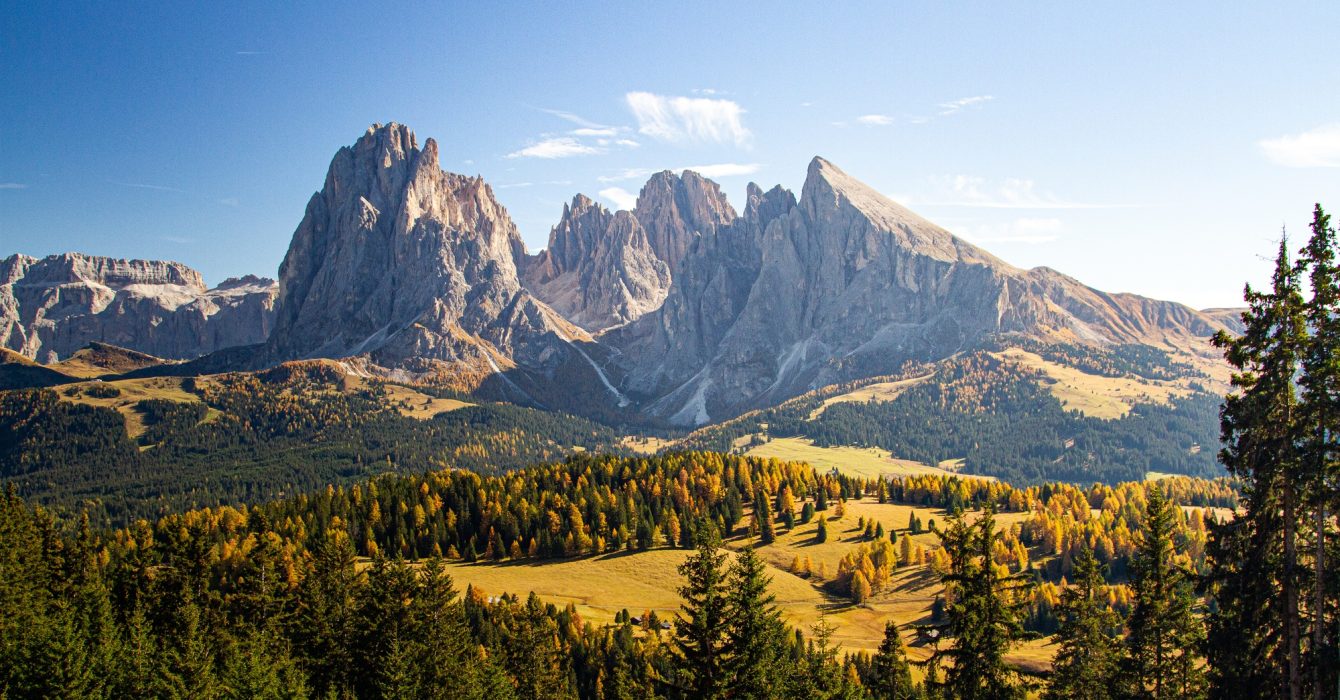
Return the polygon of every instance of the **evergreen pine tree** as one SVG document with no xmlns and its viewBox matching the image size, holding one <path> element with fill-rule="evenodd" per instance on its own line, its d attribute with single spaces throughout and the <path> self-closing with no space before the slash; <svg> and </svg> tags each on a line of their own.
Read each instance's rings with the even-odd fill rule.
<svg viewBox="0 0 1340 700">
<path fill-rule="evenodd" d="M 1331 571 L 1333 558 L 1327 551 L 1336 547 L 1334 515 L 1340 512 L 1340 242 L 1328 216 L 1319 204 L 1315 207 L 1310 237 L 1299 258 L 1299 270 L 1307 273 L 1311 295 L 1304 311 L 1310 333 L 1304 343 L 1299 377 L 1303 441 L 1302 468 L 1307 495 L 1303 498 L 1311 513 L 1310 526 L 1312 566 L 1310 612 L 1311 638 L 1303 665 L 1309 672 L 1305 677 L 1316 700 L 1335 696 L 1340 685 L 1340 654 L 1336 609 L 1340 607 L 1340 593 Z"/>
<path fill-rule="evenodd" d="M 709 524 L 702 524 L 696 533 L 697 551 L 680 565 L 679 573 L 687 580 L 679 592 L 683 601 L 682 612 L 675 624 L 674 644 L 680 691 L 688 697 L 709 700 L 726 696 L 728 680 L 725 629 L 729 607 L 729 600 L 725 586 L 725 554 L 719 551 L 720 538 Z"/>
<path fill-rule="evenodd" d="M 1060 626 L 1054 641 L 1059 647 L 1053 662 L 1053 670 L 1046 696 L 1050 700 L 1108 700 L 1114 696 L 1121 657 L 1121 647 L 1114 634 L 1121 626 L 1120 617 L 1107 606 L 1101 566 L 1089 548 L 1083 548 L 1075 559 L 1072 584 L 1063 594 L 1059 610 Z"/>
<path fill-rule="evenodd" d="M 767 588 L 771 578 L 766 575 L 766 563 L 750 548 L 744 548 L 729 569 L 728 593 L 727 658 L 725 666 L 732 697 L 761 700 L 773 697 L 780 672 L 778 657 L 786 635 L 779 611 L 774 605 L 775 597 Z"/>
<path fill-rule="evenodd" d="M 1024 697 L 1015 671 L 1004 662 L 1004 655 L 1014 643 L 1026 637 L 1021 621 L 1025 601 L 1022 593 L 1032 582 L 1025 574 L 1010 575 L 994 565 L 992 559 L 993 546 L 997 538 L 993 513 L 987 510 L 971 524 L 961 515 L 952 516 L 950 525 L 942 534 L 943 545 L 950 558 L 950 569 L 942 578 L 952 598 L 946 607 L 944 634 L 952 640 L 951 647 L 935 652 L 935 658 L 948 657 L 952 662 L 943 684 L 948 696 L 965 700 L 999 700 Z"/>
<path fill-rule="evenodd" d="M 1132 564 L 1134 607 L 1127 623 L 1129 630 L 1125 675 L 1128 694 L 1132 697 L 1154 700 L 1190 699 L 1204 696 L 1206 682 L 1196 653 L 1204 638 L 1203 623 L 1195 616 L 1193 590 L 1188 575 L 1177 567 L 1174 557 L 1173 535 L 1175 508 L 1157 484 L 1149 487 L 1143 540 Z"/>
<path fill-rule="evenodd" d="M 870 695 L 877 700 L 910 700 L 917 696 L 904 646 L 896 625 L 888 621 L 885 628 L 884 637 L 875 656 L 871 659 L 871 671 L 872 681 L 869 685 Z"/>
<path fill-rule="evenodd" d="M 1298 554 L 1299 486 L 1307 486 L 1299 472 L 1300 433 L 1295 379 L 1306 332 L 1306 318 L 1296 269 L 1289 262 L 1287 243 L 1281 240 L 1270 292 L 1244 291 L 1249 308 L 1243 313 L 1244 333 L 1237 338 L 1221 332 L 1214 339 L 1235 371 L 1231 381 L 1235 391 L 1226 397 L 1221 413 L 1221 461 L 1231 474 L 1241 479 L 1241 513 L 1213 530 L 1208 550 L 1212 564 L 1211 583 L 1217 609 L 1210 619 L 1208 657 L 1215 697 L 1297 698 L 1301 688 Z"/>
</svg>

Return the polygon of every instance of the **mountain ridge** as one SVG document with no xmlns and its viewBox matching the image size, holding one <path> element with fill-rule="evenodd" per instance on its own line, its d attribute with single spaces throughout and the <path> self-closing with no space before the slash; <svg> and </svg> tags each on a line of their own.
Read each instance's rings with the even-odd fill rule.
<svg viewBox="0 0 1340 700">
<path fill-rule="evenodd" d="M 437 142 L 429 137 L 422 146 L 407 125 L 374 124 L 353 145 L 339 148 L 292 237 L 273 292 L 273 331 L 218 343 L 198 361 L 140 372 L 257 369 L 293 359 L 344 359 L 368 374 L 445 386 L 538 407 L 564 409 L 612 421 L 697 426 L 776 403 L 826 385 L 895 373 L 908 362 L 933 362 L 1001 338 L 1101 346 L 1137 342 L 1206 356 L 1204 339 L 1218 328 L 1232 328 L 1233 310 L 1197 311 L 1181 304 L 1096 290 L 1050 268 L 1019 269 L 884 196 L 820 156 L 811 159 L 799 197 L 778 185 L 767 191 L 750 182 L 742 212 L 737 213 L 715 183 L 691 171 L 652 174 L 631 211 L 612 212 L 582 194 L 566 204 L 545 250 L 531 255 L 487 181 L 441 170 Z M 173 263 L 149 264 L 139 275 L 195 290 L 199 274 Z M 263 280 L 243 277 L 209 291 L 219 298 L 244 297 Z M 6 338 L 15 336 L 17 314 L 0 291 Z M 0 282 L 25 262 L 13 257 L 0 264 Z M 120 345 L 170 358 L 183 356 L 126 343 Z"/>
</svg>

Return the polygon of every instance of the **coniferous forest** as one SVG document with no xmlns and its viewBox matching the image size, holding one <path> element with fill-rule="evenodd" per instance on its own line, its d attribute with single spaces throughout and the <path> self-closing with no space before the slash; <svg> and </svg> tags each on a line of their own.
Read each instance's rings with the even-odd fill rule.
<svg viewBox="0 0 1340 700">
<path fill-rule="evenodd" d="M 198 388 L 200 405 L 144 404 L 145 432 L 136 440 L 109 428 L 115 413 L 60 401 L 53 391 L 6 393 L 0 406 L 0 445 L 7 485 L 0 499 L 0 697 L 327 698 L 477 697 L 482 698 L 1325 698 L 1340 693 L 1340 526 L 1340 262 L 1335 228 L 1319 205 L 1305 246 L 1281 241 L 1269 290 L 1246 289 L 1245 333 L 1214 338 L 1235 373 L 1219 414 L 1220 451 L 1227 478 L 1116 481 L 1112 476 L 1163 464 L 1157 445 L 1115 445 L 1095 426 L 1076 459 L 1061 458 L 1060 481 L 1045 481 L 1029 468 L 1052 454 L 999 454 L 988 443 L 1003 431 L 1045 430 L 1075 416 L 1043 408 L 1030 388 L 987 387 L 993 409 L 976 434 L 934 436 L 935 413 L 990 368 L 989 359 L 969 356 L 906 404 L 924 412 L 853 415 L 829 406 L 812 437 L 835 444 L 896 442 L 933 459 L 973 441 L 972 459 L 1022 477 L 1020 484 L 940 475 L 865 479 L 782 461 L 703 450 L 638 457 L 613 454 L 614 432 L 592 423 L 501 406 L 463 408 L 418 423 L 399 420 L 371 388 L 349 392 L 308 391 L 303 379 L 241 376 Z M 944 586 L 927 619 L 910 631 L 889 623 L 876 654 L 844 651 L 823 619 L 808 630 L 789 627 L 768 587 L 769 565 L 754 550 L 811 521 L 822 543 L 849 505 L 864 501 L 934 506 L 944 518 L 890 533 L 868 520 L 836 572 L 824 577 L 798 559 L 791 572 L 816 577 L 836 605 L 857 605 L 891 588 L 895 571 L 920 565 Z M 679 613 L 667 619 L 621 613 L 611 625 L 585 621 L 574 606 L 456 586 L 447 564 L 511 561 L 532 564 L 652 550 L 681 549 Z M 1012 648 L 1049 634 L 1056 649 L 1050 671 L 1026 671 L 1006 662 Z M 1146 421 L 1148 435 L 1195 433 L 1150 406 L 1123 420 Z M 219 455 L 273 453 L 272 468 L 231 475 Z M 343 449 L 303 453 L 319 430 L 341 432 Z M 907 632 L 935 642 L 926 658 L 911 659 L 904 640 Z M 114 469 L 144 490 L 118 496 L 122 483 L 93 476 Z M 205 491 L 210 507 L 186 508 L 186 484 Z M 1136 352 L 1116 372 L 1156 361 Z M 1214 470 L 1183 462 L 1181 471 L 1211 476 Z M 936 534 L 929 549 L 908 535 Z M 575 444 L 590 451 L 554 461 Z"/>
</svg>

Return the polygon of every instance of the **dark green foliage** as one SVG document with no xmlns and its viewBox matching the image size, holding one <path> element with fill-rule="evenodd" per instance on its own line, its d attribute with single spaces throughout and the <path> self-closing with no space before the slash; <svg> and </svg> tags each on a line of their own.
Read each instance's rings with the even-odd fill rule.
<svg viewBox="0 0 1340 700">
<path fill-rule="evenodd" d="M 729 611 L 729 600 L 726 589 L 725 553 L 719 551 L 720 539 L 711 525 L 700 525 L 696 535 L 697 552 L 679 566 L 679 572 L 686 580 L 679 592 L 683 599 L 682 614 L 675 626 L 676 667 L 679 691 L 686 697 L 707 700 L 726 697 L 729 680 L 727 639 L 725 634 Z"/>
<path fill-rule="evenodd" d="M 864 682 L 874 700 L 910 700 L 919 696 L 918 690 L 913 682 L 904 646 L 896 625 L 891 622 L 886 624 L 884 636 L 877 653 L 871 660 L 869 676 Z"/>
<path fill-rule="evenodd" d="M 1179 567 L 1175 559 L 1173 536 L 1174 505 L 1166 499 L 1161 489 L 1156 486 L 1149 489 L 1144 538 L 1134 563 L 1131 585 L 1135 599 L 1134 608 L 1128 621 L 1127 657 L 1124 672 L 1127 694 L 1131 697 L 1155 700 L 1190 699 L 1205 696 L 1206 683 L 1198 652 L 1205 637 L 1203 624 L 1194 611 L 1195 599 L 1189 575 Z"/>
<path fill-rule="evenodd" d="M 609 428 L 577 417 L 502 404 L 482 404 L 439 414 L 428 421 L 403 416 L 376 383 L 351 391 L 336 390 L 340 377 L 282 367 L 263 374 L 230 376 L 201 386 L 202 403 L 189 404 L 160 400 L 141 401 L 135 408 L 143 414 L 147 431 L 135 441 L 127 436 L 122 416 L 112 409 L 62 402 L 49 390 L 0 392 L 0 478 L 14 481 L 24 497 L 51 506 L 70 506 L 96 500 L 99 521 L 112 526 L 185 508 L 270 500 L 280 496 L 350 482 L 387 472 L 417 472 L 450 467 L 493 473 L 563 457 L 578 447 L 591 451 L 618 452 L 618 436 Z M 217 416 L 205 421 L 210 408 Z"/>
<path fill-rule="evenodd" d="M 1045 378 L 980 351 L 938 364 L 933 377 L 906 389 L 894 401 L 845 402 L 828 405 L 816 418 L 809 418 L 826 397 L 857 385 L 835 387 L 732 421 L 698 431 L 686 439 L 687 444 L 702 449 L 729 450 L 734 440 L 757 431 L 765 422 L 772 437 L 806 436 L 822 446 L 872 446 L 887 449 L 896 457 L 934 464 L 946 459 L 963 459 L 966 472 L 995 476 L 1019 485 L 1056 481 L 1117 483 L 1142 479 L 1148 471 L 1210 476 L 1220 473 L 1212 450 L 1197 449 L 1214 443 L 1219 396 L 1200 391 L 1167 404 L 1136 404 L 1128 415 L 1116 420 L 1093 419 L 1067 409 L 1044 387 Z M 1191 370 L 1169 360 L 1163 351 L 1142 346 L 1121 346 L 1109 351 L 1066 346 L 1028 346 L 1045 357 L 1105 376 L 1133 375 L 1157 379 L 1190 376 Z M 926 375 L 932 368 L 912 367 L 903 378 Z"/>
<path fill-rule="evenodd" d="M 766 565 L 751 548 L 744 548 L 729 569 L 727 579 L 729 624 L 726 633 L 726 647 L 728 654 L 726 669 L 732 697 L 744 700 L 765 700 L 775 696 L 776 689 L 784 682 L 785 670 L 781 656 L 786 640 L 786 631 L 775 604 L 775 597 L 766 589 L 771 578 L 766 575 Z"/>
<path fill-rule="evenodd" d="M 1053 662 L 1053 671 L 1046 695 L 1047 700 L 1107 700 L 1116 697 L 1122 650 L 1117 636 L 1121 627 L 1121 618 L 1108 607 L 1103 589 L 1104 579 L 1101 566 L 1086 547 L 1076 559 L 1072 587 L 1064 591 L 1058 614 L 1061 624 L 1054 640 L 1059 648 Z"/>
<path fill-rule="evenodd" d="M 1207 645 L 1212 694 L 1216 697 L 1313 698 L 1334 697 L 1339 681 L 1340 585 L 1333 569 L 1340 547 L 1334 514 L 1340 511 L 1340 439 L 1340 275 L 1336 231 L 1319 205 L 1314 209 L 1311 236 L 1296 265 L 1290 263 L 1287 241 L 1281 240 L 1270 290 L 1245 289 L 1249 309 L 1242 314 L 1245 333 L 1236 339 L 1221 333 L 1215 340 L 1234 369 L 1234 392 L 1227 397 L 1222 415 L 1223 463 L 1243 484 L 1243 509 L 1233 520 L 1215 528 L 1209 551 L 1213 566 L 1209 589 L 1214 601 Z"/>
<path fill-rule="evenodd" d="M 992 549 L 998 535 L 995 529 L 993 513 L 989 510 L 970 523 L 961 516 L 952 517 L 948 528 L 940 534 L 944 548 L 951 558 L 950 570 L 942 577 L 951 598 L 946 607 L 943 634 L 951 640 L 950 648 L 936 651 L 932 663 L 946 657 L 953 663 L 946 671 L 942 689 L 950 698 L 997 700 L 1025 697 L 1016 671 L 1004 663 L 1004 655 L 1014 643 L 1027 637 L 1021 622 L 1024 603 L 1020 591 L 1032 584 L 1026 574 L 1004 574 L 992 562 Z"/>
</svg>

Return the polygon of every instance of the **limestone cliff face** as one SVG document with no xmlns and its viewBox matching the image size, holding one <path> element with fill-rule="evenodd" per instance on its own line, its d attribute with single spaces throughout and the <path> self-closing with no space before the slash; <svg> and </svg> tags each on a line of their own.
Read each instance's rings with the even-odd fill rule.
<svg viewBox="0 0 1340 700">
<path fill-rule="evenodd" d="M 370 128 L 353 146 L 342 148 L 332 160 L 322 190 L 312 196 L 282 264 L 275 327 L 267 347 L 268 361 L 314 358 L 351 358 L 394 376 L 438 380 L 471 389 L 486 385 L 504 398 L 559 408 L 587 397 L 570 386 L 585 380 L 599 401 L 615 405 L 618 393 L 598 382 L 599 366 L 578 344 L 589 344 L 591 338 L 521 286 L 515 260 L 524 250 L 517 229 L 484 180 L 445 172 L 439 168 L 437 143 L 429 138 L 421 149 L 409 128 L 394 123 Z"/>
<path fill-rule="evenodd" d="M 593 334 L 628 323 L 660 307 L 667 296 L 682 259 L 698 241 L 733 223 L 737 216 L 716 184 L 689 170 L 679 175 L 667 170 L 653 175 L 642 188 L 634 211 L 612 213 L 583 195 L 576 195 L 571 205 L 565 205 L 560 223 L 552 229 L 546 250 L 518 261 L 526 287 L 574 323 Z"/>
<path fill-rule="evenodd" d="M 273 280 L 251 277 L 228 280 L 214 289 L 207 289 L 198 271 L 176 262 L 116 259 L 71 253 L 38 259 L 17 254 L 0 261 L 0 345 L 47 364 L 64 359 L 92 342 L 107 343 L 165 358 L 188 359 L 228 347 L 263 342 L 272 327 L 277 286 Z"/>
<path fill-rule="evenodd" d="M 648 241 L 658 257 L 666 262 L 672 274 L 678 271 L 681 261 L 697 239 L 733 222 L 736 218 L 736 214 L 715 182 L 706 179 L 692 171 L 684 171 L 679 177 L 669 170 L 654 174 L 641 190 L 633 214 L 646 230 Z"/>
<path fill-rule="evenodd" d="M 607 339 L 620 350 L 626 371 L 625 386 L 645 403 L 647 414 L 679 424 L 695 425 L 780 401 L 813 388 L 850 379 L 893 372 L 906 360 L 935 361 L 978 345 L 989 337 L 1011 334 L 1042 340 L 1103 344 L 1196 340 L 1220 326 L 1213 319 L 1179 304 L 1098 292 L 1050 269 L 1019 270 L 894 203 L 820 158 L 813 160 L 799 201 L 778 189 L 766 195 L 751 187 L 749 208 L 739 222 L 699 241 L 680 263 L 683 269 L 662 308 Z"/>
<path fill-rule="evenodd" d="M 560 223 L 552 229 L 547 248 L 538 255 L 525 259 L 523 278 L 526 287 L 573 323 L 592 332 L 627 323 L 659 307 L 664 300 L 671 283 L 669 267 L 653 250 L 643 228 L 629 211 L 612 213 L 583 195 L 577 195 L 570 205 L 565 205 Z"/>
</svg>

